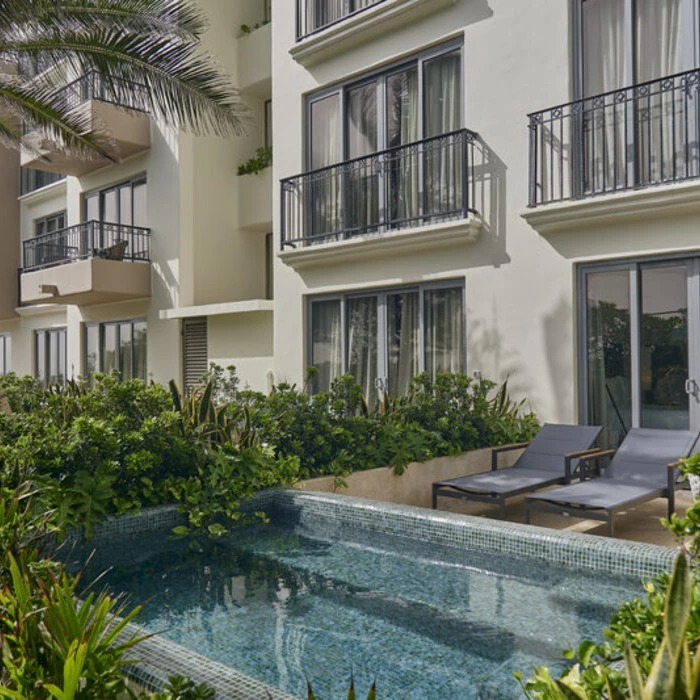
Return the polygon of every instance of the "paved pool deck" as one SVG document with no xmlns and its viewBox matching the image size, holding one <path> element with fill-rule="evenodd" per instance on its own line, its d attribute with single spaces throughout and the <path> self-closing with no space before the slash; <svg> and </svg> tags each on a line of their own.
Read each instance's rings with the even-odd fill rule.
<svg viewBox="0 0 700 700">
<path fill-rule="evenodd" d="M 661 525 L 660 520 L 667 515 L 667 501 L 660 498 L 640 505 L 625 512 L 620 512 L 615 519 L 615 537 L 625 540 L 676 547 L 675 537 Z M 550 528 L 604 536 L 607 536 L 607 523 L 594 520 L 587 520 L 544 512 L 533 512 L 531 524 Z M 453 499 L 442 498 L 439 502 L 440 510 L 494 518 L 498 517 L 496 506 Z M 524 497 L 510 499 L 506 509 L 506 521 L 525 523 Z M 676 492 L 676 512 L 683 515 L 693 502 L 690 491 L 680 490 Z"/>
</svg>

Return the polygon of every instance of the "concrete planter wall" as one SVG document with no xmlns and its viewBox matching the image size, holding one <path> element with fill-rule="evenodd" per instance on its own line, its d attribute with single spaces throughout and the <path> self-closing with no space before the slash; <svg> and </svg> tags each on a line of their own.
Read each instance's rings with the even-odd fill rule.
<svg viewBox="0 0 700 700">
<path fill-rule="evenodd" d="M 489 470 L 491 463 L 491 448 L 484 448 L 459 455 L 437 458 L 421 463 L 410 463 L 403 475 L 397 476 L 391 468 L 384 467 L 370 470 L 355 472 L 344 478 L 348 488 L 335 486 L 335 477 L 330 476 L 311 479 L 302 483 L 297 487 L 305 490 L 335 493 L 421 507 L 431 507 L 431 487 L 434 482 Z M 518 456 L 519 450 L 499 455 L 499 466 L 510 466 Z"/>
</svg>

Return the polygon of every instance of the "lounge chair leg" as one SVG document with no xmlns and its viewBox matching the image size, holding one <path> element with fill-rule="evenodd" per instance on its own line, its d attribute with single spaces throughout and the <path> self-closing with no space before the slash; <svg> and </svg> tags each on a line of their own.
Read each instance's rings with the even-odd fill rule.
<svg viewBox="0 0 700 700">
<path fill-rule="evenodd" d="M 530 525 L 531 521 L 531 513 L 530 509 L 529 504 L 526 503 L 525 510 L 525 523 Z"/>
<path fill-rule="evenodd" d="M 609 537 L 613 537 L 614 533 L 614 514 L 610 513 L 608 521 L 608 535 Z"/>
<path fill-rule="evenodd" d="M 432 492 L 432 509 L 437 509 L 437 488 L 433 485 Z"/>
<path fill-rule="evenodd" d="M 505 500 L 500 500 L 499 503 L 499 517 L 501 520 L 505 520 Z"/>
</svg>

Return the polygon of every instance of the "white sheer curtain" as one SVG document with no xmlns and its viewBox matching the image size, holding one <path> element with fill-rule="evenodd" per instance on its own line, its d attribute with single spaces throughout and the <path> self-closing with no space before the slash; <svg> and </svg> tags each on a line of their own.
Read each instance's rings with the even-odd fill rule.
<svg viewBox="0 0 700 700">
<path fill-rule="evenodd" d="M 312 102 L 310 109 L 311 133 L 310 165 L 312 171 L 338 163 L 342 157 L 341 142 L 340 97 L 337 93 Z M 337 231 L 341 228 L 340 220 L 341 212 L 340 202 L 341 184 L 339 176 L 335 171 L 327 170 L 317 174 L 311 174 L 306 182 L 306 190 L 303 194 L 306 212 L 305 220 L 310 224 L 312 236 Z"/>
<path fill-rule="evenodd" d="M 461 59 L 460 52 L 456 51 L 436 57 L 424 63 L 424 101 L 425 121 L 424 136 L 428 138 L 447 133 L 457 129 L 461 126 Z M 448 144 L 438 141 L 426 146 L 425 157 L 426 199 L 426 213 L 442 213 L 456 209 L 461 206 L 462 181 L 461 148 L 455 146 L 452 141 Z"/>
<path fill-rule="evenodd" d="M 370 405 L 376 401 L 377 397 L 375 382 L 378 373 L 377 360 L 378 356 L 377 345 L 378 340 L 377 303 L 377 297 L 349 298 L 346 303 L 347 327 L 347 372 L 353 375 L 356 381 L 362 388 L 364 396 Z"/>
<path fill-rule="evenodd" d="M 311 362 L 318 370 L 318 376 L 314 388 L 318 391 L 324 391 L 328 390 L 332 381 L 340 376 L 342 372 L 342 352 L 341 303 L 339 299 L 313 302 L 311 309 Z"/>
<path fill-rule="evenodd" d="M 346 202 L 344 203 L 345 217 L 343 228 L 350 231 L 363 232 L 377 227 L 379 221 L 378 202 L 378 182 L 377 173 L 372 157 L 352 163 L 347 171 L 347 181 L 344 189 Z M 356 159 L 375 154 L 378 146 L 377 105 L 377 82 L 373 81 L 347 91 L 346 96 L 346 108 L 347 156 L 349 160 Z"/>
<path fill-rule="evenodd" d="M 465 342 L 463 291 L 460 287 L 451 289 L 427 290 L 424 294 L 424 314 L 426 371 L 433 379 L 439 372 L 448 372 L 459 373 L 464 372 Z"/>
<path fill-rule="evenodd" d="M 418 70 L 414 67 L 389 76 L 386 81 L 387 123 L 387 147 L 391 149 L 407 144 L 418 142 L 419 136 Z M 389 220 L 399 228 L 404 220 L 408 225 L 418 214 L 419 150 L 401 149 L 390 153 L 387 158 L 387 169 L 389 174 L 388 193 Z"/>
<path fill-rule="evenodd" d="M 690 94 L 674 80 L 674 89 L 663 91 L 658 83 L 652 84 L 649 94 L 638 99 L 638 133 L 640 178 L 642 182 L 659 182 L 697 173 L 697 93 Z M 682 0 L 637 0 L 636 30 L 637 34 L 637 52 L 636 61 L 638 82 L 655 81 L 692 68 L 692 51 L 683 51 Z M 688 164 L 692 171 L 685 173 L 687 156 L 694 158 Z"/>
<path fill-rule="evenodd" d="M 627 0 L 586 0 L 583 4 L 583 80 L 584 98 L 595 98 L 601 94 L 627 87 L 632 79 L 630 44 L 631 36 Z M 632 138 L 628 120 L 632 118 L 632 103 L 618 102 L 613 98 L 587 99 L 584 103 L 583 120 L 582 124 L 584 147 L 584 181 L 581 185 L 586 192 L 608 191 L 627 187 L 632 171 L 626 164 L 628 143 Z"/>
<path fill-rule="evenodd" d="M 394 396 L 402 395 L 407 392 L 410 382 L 420 371 L 420 348 L 419 293 L 415 291 L 392 294 L 387 295 L 388 357 L 388 375 L 389 393 Z"/>
<path fill-rule="evenodd" d="M 346 15 L 345 7 L 347 0 L 306 0 L 306 26 L 307 32 L 311 32 L 324 26 L 340 19 Z"/>
</svg>

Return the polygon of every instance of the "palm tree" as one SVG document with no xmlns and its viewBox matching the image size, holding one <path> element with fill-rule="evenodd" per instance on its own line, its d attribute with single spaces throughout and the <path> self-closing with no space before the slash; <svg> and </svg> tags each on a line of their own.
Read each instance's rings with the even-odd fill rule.
<svg viewBox="0 0 700 700">
<path fill-rule="evenodd" d="M 68 98 L 78 83 L 70 83 L 78 76 L 90 76 L 97 79 L 101 93 L 111 96 L 116 104 L 137 105 L 155 117 L 195 133 L 209 133 L 225 136 L 240 133 L 248 119 L 248 111 L 229 79 L 217 66 L 213 58 L 201 49 L 200 38 L 206 27 L 205 15 L 189 0 L 0 0 L 0 139 L 4 145 L 30 147 L 24 134 L 37 129 L 63 148 L 89 156 L 116 157 L 107 135 L 95 129 L 89 112 L 74 108 L 75 104 Z"/>
</svg>

